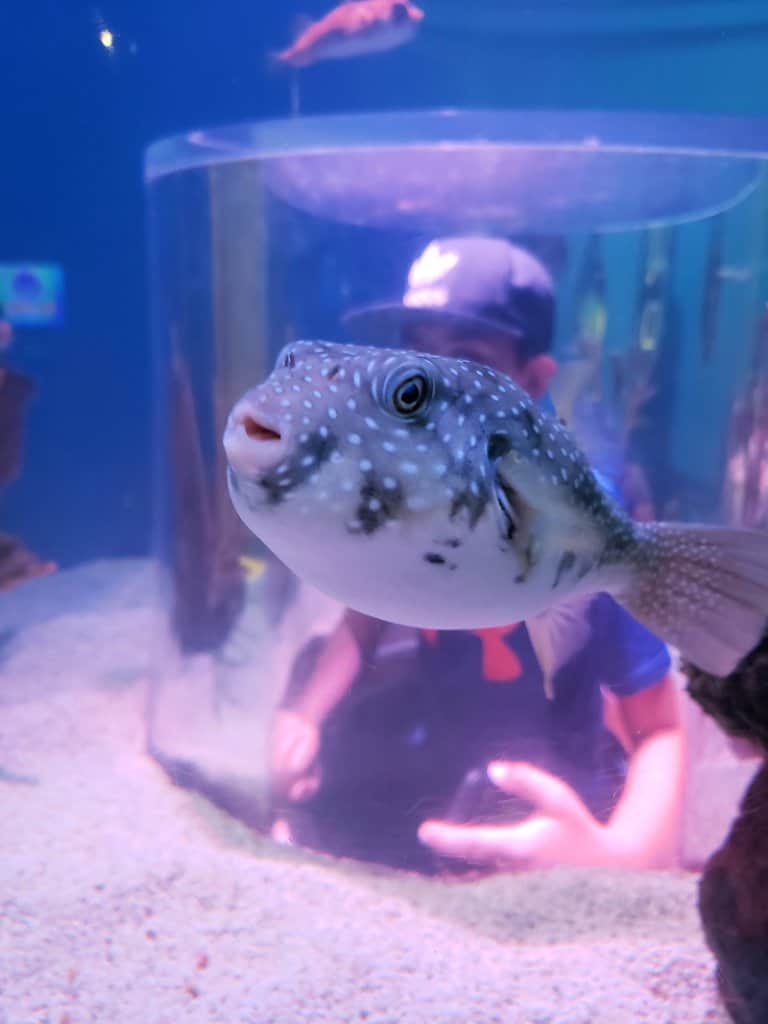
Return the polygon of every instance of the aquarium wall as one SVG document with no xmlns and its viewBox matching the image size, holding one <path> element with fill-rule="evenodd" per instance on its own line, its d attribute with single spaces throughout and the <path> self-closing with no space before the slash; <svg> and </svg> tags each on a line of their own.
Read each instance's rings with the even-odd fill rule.
<svg viewBox="0 0 768 1024">
<path fill-rule="evenodd" d="M 67 308 L 63 322 L 51 328 L 17 325 L 13 361 L 39 384 L 38 415 L 28 416 L 25 473 L 5 497 L 4 518 L 10 532 L 25 532 L 33 549 L 63 565 L 102 555 L 146 552 L 150 539 L 151 439 L 145 413 L 151 402 L 143 195 L 140 170 L 143 149 L 156 138 L 205 126 L 288 116 L 291 99 L 290 77 L 269 69 L 268 53 L 290 43 L 298 13 L 319 18 L 327 5 L 315 0 L 305 4 L 231 6 L 221 17 L 204 5 L 193 10 L 173 4 L 161 15 L 148 3 L 117 4 L 96 13 L 85 7 L 48 11 L 44 42 L 34 13 L 21 6 L 8 16 L 4 32 L 12 59 L 0 72 L 6 103 L 6 148 L 20 156 L 2 162 L 3 194 L 19 198 L 5 207 L 1 259 L 7 262 L 60 263 L 65 273 Z M 544 3 L 514 7 L 491 2 L 472 5 L 442 1 L 428 6 L 418 42 L 379 55 L 313 65 L 301 73 L 301 110 L 313 114 L 455 107 L 646 110 L 749 114 L 764 114 L 768 83 L 766 12 L 755 2 L 641 3 Z M 82 484 L 103 511 L 102 526 L 86 522 L 69 484 L 67 469 L 76 450 Z M 52 491 L 57 495 L 57 519 L 38 514 Z M 92 426 L 108 416 L 113 429 L 109 441 Z M 48 430 L 48 412 L 60 429 Z"/>
<path fill-rule="evenodd" d="M 754 0 L 419 1 L 418 31 L 386 48 L 360 31 L 324 33 L 343 53 L 295 62 L 285 56 L 333 1 L 201 4 L 116 0 L 109 4 L 9 5 L 3 17 L 0 273 L 0 796 L 3 812 L 1 1021 L 318 1022 L 523 1024 L 766 1023 L 767 931 L 765 640 L 727 680 L 678 663 L 677 652 L 644 634 L 650 657 L 638 682 L 614 618 L 550 679 L 521 623 L 457 633 L 369 622 L 291 573 L 235 514 L 222 439 L 234 404 L 270 374 L 280 351 L 300 338 L 361 342 L 366 313 L 404 306 L 411 273 L 429 279 L 458 240 L 495 241 L 551 282 L 556 314 L 537 402 L 567 425 L 611 496 L 636 523 L 657 519 L 768 528 L 768 9 Z M 390 320 L 371 343 L 401 347 L 408 339 Z M 385 6 L 382 0 L 354 0 L 343 21 Z"/>
<path fill-rule="evenodd" d="M 240 395 L 267 375 L 280 348 L 300 338 L 356 339 L 344 317 L 360 308 L 401 299 L 408 268 L 433 238 L 462 235 L 510 238 L 536 255 L 553 275 L 558 303 L 551 400 L 635 517 L 764 525 L 764 505 L 744 496 L 754 485 L 738 467 L 755 422 L 745 412 L 762 380 L 766 325 L 766 182 L 759 124 L 689 118 L 513 113 L 495 111 L 329 118 L 245 125 L 166 140 L 149 151 L 146 170 L 151 223 L 156 385 L 155 544 L 162 563 L 168 616 L 163 655 L 156 661 L 149 745 L 174 778 L 192 784 L 268 833 L 276 817 L 268 766 L 271 723 L 308 651 L 339 624 L 342 608 L 294 579 L 239 522 L 227 497 L 222 437 L 229 411 Z M 695 798 L 681 843 L 684 858 L 698 863 L 722 837 L 746 773 L 707 735 L 711 754 L 700 761 L 692 753 L 691 792 L 707 790 L 714 772 L 723 777 L 721 809 Z M 381 343 L 402 344 L 395 332 Z"/>
</svg>

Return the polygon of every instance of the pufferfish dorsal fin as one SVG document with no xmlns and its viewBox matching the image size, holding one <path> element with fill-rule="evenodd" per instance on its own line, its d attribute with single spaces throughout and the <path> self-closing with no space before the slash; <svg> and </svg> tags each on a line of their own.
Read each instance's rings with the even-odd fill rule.
<svg viewBox="0 0 768 1024">
<path fill-rule="evenodd" d="M 587 643 L 591 630 L 588 614 L 588 608 L 595 596 L 591 594 L 584 596 L 580 595 L 551 607 L 533 618 L 526 620 L 526 626 L 531 644 L 542 671 L 544 690 L 548 700 L 554 699 L 554 676 Z"/>
</svg>

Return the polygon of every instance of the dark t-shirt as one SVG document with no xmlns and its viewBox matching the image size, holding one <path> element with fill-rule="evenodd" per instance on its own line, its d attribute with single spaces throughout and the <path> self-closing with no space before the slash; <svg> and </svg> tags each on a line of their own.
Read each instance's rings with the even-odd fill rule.
<svg viewBox="0 0 768 1024">
<path fill-rule="evenodd" d="M 586 644 L 554 677 L 554 700 L 546 697 L 540 668 L 523 624 L 501 630 L 431 632 L 388 628 L 379 640 L 378 652 L 324 724 L 320 756 L 322 784 L 314 799 L 288 811 L 298 841 L 331 852 L 423 871 L 435 870 L 436 858 L 417 841 L 416 828 L 427 816 L 462 821 L 517 820 L 531 808 L 493 788 L 484 772 L 489 761 L 499 758 L 528 761 L 560 776 L 574 788 L 597 817 L 604 820 L 615 805 L 624 782 L 626 757 L 603 723 L 602 685 L 621 697 L 637 693 L 662 680 L 671 665 L 666 647 L 606 595 L 598 595 L 589 606 L 590 635 Z"/>
</svg>

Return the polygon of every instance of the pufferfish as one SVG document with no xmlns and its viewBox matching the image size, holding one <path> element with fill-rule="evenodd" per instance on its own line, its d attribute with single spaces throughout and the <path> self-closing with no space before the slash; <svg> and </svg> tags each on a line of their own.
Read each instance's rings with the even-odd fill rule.
<svg viewBox="0 0 768 1024">
<path fill-rule="evenodd" d="M 580 602 L 607 591 L 638 620 L 703 670 L 724 677 L 757 644 L 768 622 L 768 535 L 764 532 L 703 525 L 632 522 L 602 487 L 584 455 L 561 422 L 545 413 L 506 375 L 470 361 L 410 352 L 303 340 L 284 349 L 267 381 L 244 394 L 231 411 L 224 436 L 231 498 L 241 519 L 295 574 L 353 609 L 390 622 L 420 628 L 473 630 L 526 621 L 546 675 L 551 673 L 560 624 Z"/>
</svg>

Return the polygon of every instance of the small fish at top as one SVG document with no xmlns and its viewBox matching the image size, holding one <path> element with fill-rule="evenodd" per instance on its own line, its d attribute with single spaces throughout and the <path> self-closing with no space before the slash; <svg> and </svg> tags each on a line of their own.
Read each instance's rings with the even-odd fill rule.
<svg viewBox="0 0 768 1024">
<path fill-rule="evenodd" d="M 301 68 L 325 60 L 353 57 L 395 48 L 411 40 L 424 16 L 424 12 L 408 0 L 352 0 L 339 5 L 319 20 L 308 25 L 291 46 L 273 55 L 273 60 L 276 64 L 294 68 Z"/>
<path fill-rule="evenodd" d="M 385 620 L 420 628 L 477 629 L 533 621 L 545 659 L 554 657 L 559 629 L 567 630 L 574 606 L 596 592 L 608 592 L 659 637 L 678 648 L 687 660 L 713 674 L 724 677 L 757 645 L 768 623 L 768 534 L 762 531 L 630 520 L 601 486 L 587 460 L 563 425 L 543 412 L 511 379 L 485 365 L 415 352 L 319 342 L 299 342 L 284 349 L 271 376 L 234 405 L 224 436 L 231 498 L 241 519 L 294 573 L 354 609 Z"/>
</svg>

